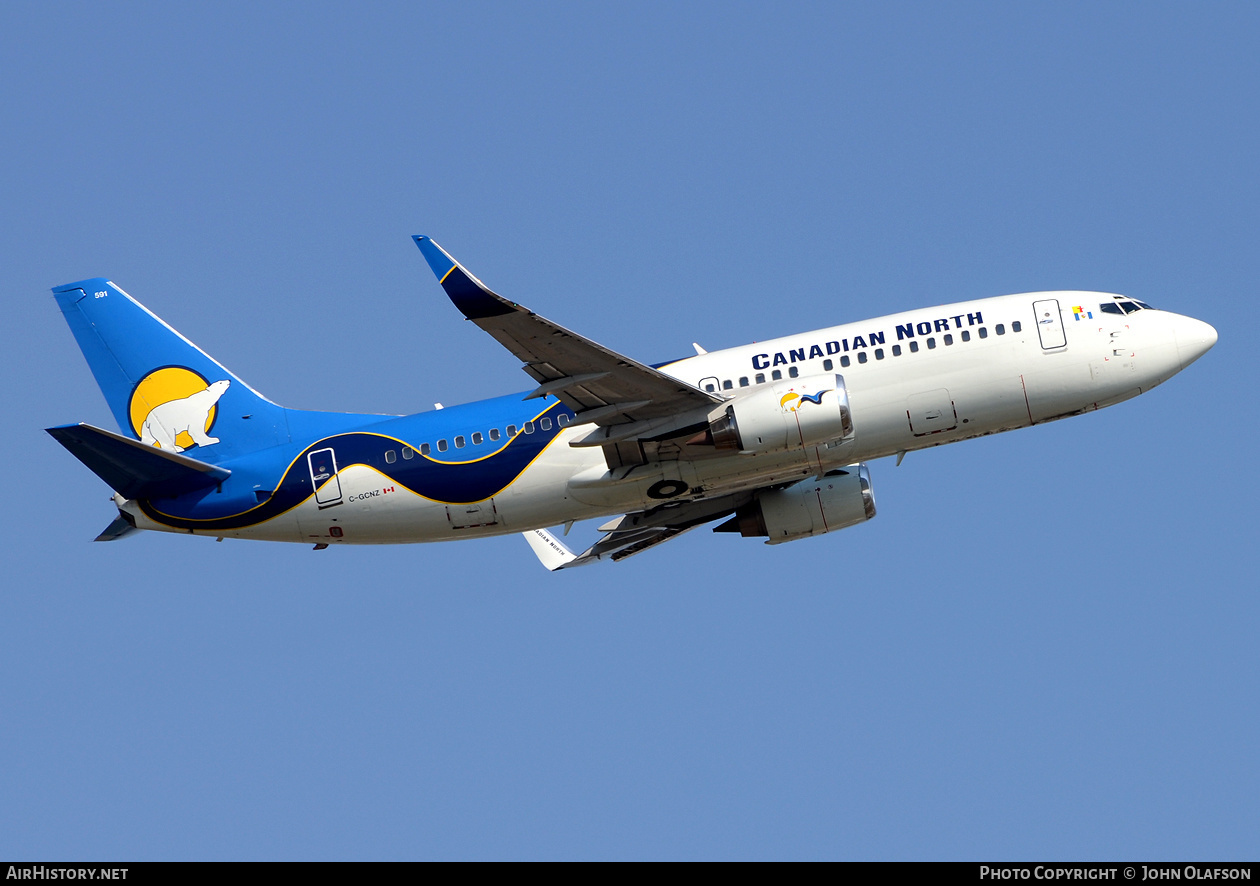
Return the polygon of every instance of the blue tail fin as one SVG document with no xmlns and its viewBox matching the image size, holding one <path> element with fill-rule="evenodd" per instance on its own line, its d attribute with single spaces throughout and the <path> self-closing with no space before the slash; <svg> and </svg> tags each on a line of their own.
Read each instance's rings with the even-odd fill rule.
<svg viewBox="0 0 1260 886">
<path fill-rule="evenodd" d="M 267 400 L 108 280 L 97 278 L 54 288 L 55 297 L 123 434 L 174 453 L 184 451 L 199 460 L 216 463 L 289 440 L 285 409 Z"/>
</svg>

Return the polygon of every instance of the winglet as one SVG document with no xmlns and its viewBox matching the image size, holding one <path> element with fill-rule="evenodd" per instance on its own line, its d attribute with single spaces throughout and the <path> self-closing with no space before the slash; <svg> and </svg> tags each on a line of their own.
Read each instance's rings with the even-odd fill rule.
<svg viewBox="0 0 1260 886">
<path fill-rule="evenodd" d="M 455 305 L 468 319 L 473 320 L 513 313 L 522 309 L 493 292 L 465 269 L 428 236 L 415 235 L 414 240 L 445 291 Z"/>
<path fill-rule="evenodd" d="M 417 235 L 413 238 L 431 268 L 440 281 L 444 280 L 447 274 L 456 266 L 456 262 L 439 246 L 429 237 L 422 235 Z"/>
<path fill-rule="evenodd" d="M 544 567 L 550 571 L 555 571 L 572 563 L 578 557 L 560 541 L 544 529 L 536 529 L 522 534 Z"/>
</svg>

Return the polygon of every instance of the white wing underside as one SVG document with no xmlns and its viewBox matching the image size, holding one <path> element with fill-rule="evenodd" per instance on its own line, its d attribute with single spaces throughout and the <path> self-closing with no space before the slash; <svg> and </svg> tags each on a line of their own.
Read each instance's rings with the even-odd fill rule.
<svg viewBox="0 0 1260 886">
<path fill-rule="evenodd" d="M 739 505 L 751 500 L 753 493 L 742 493 L 708 500 L 670 504 L 647 511 L 630 513 L 599 527 L 606 535 L 581 554 L 574 553 L 558 538 L 545 528 L 522 533 L 544 567 L 551 571 L 582 565 L 604 559 L 620 561 L 678 536 L 700 525 L 733 513 Z"/>
</svg>

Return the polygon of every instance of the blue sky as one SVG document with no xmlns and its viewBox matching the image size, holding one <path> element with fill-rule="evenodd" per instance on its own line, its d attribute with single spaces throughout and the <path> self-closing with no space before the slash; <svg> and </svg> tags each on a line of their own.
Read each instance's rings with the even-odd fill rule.
<svg viewBox="0 0 1260 886">
<path fill-rule="evenodd" d="M 8 311 L 0 446 L 11 467 L 0 545 L 8 578 L 0 595 L 0 858 L 671 858 L 1254 859 L 1260 849 L 1260 676 L 1254 388 L 1260 201 L 1260 13 L 1253 4 L 369 4 L 7 4 L 0 11 L 0 266 Z M 879 517 L 860 528 L 778 547 L 701 530 L 628 562 L 548 575 L 519 537 L 442 545 L 327 550 L 149 534 L 108 545 L 89 542 L 114 516 L 107 489 L 41 430 L 56 423 L 113 421 L 47 290 L 70 280 L 107 275 L 263 393 L 288 407 L 403 413 L 526 388 L 516 361 L 450 306 L 409 237 L 428 233 L 498 292 L 645 362 L 916 307 L 1025 290 L 1080 288 L 1123 292 L 1218 326 L 1217 348 L 1168 385 L 1102 413 L 872 464 Z"/>
</svg>

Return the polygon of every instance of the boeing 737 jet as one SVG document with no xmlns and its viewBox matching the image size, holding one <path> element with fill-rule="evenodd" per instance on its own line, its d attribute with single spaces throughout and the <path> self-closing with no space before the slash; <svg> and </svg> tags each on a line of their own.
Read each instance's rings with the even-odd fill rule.
<svg viewBox="0 0 1260 886">
<path fill-rule="evenodd" d="M 317 550 L 337 545 L 430 542 L 522 532 L 545 567 L 554 569 L 631 556 L 700 525 L 778 544 L 844 529 L 876 515 L 867 461 L 1077 415 L 1124 401 L 1163 383 L 1206 353 L 1218 339 L 1212 325 L 1119 295 L 1078 290 L 999 296 L 886 316 L 714 352 L 653 366 L 619 354 L 494 293 L 427 236 L 413 239 L 455 307 L 520 360 L 533 386 L 521 393 L 402 417 L 289 410 L 268 400 L 105 278 L 57 286 L 53 292 L 122 433 L 79 423 L 50 428 L 49 433 L 112 488 L 119 515 L 96 540 L 111 540 L 141 530 L 313 544 Z M 591 548 L 575 554 L 549 528 L 612 516 Z"/>
</svg>

